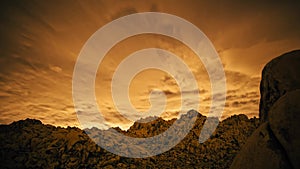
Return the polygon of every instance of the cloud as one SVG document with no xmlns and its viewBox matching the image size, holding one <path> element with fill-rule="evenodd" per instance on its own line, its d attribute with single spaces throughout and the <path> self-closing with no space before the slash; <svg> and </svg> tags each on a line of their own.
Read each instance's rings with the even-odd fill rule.
<svg viewBox="0 0 300 169">
<path fill-rule="evenodd" d="M 276 2 L 250 1 L 241 2 L 236 0 L 222 1 L 199 1 L 195 0 L 181 1 L 168 1 L 66 1 L 58 3 L 54 1 L 41 2 L 5 1 L 0 1 L 0 33 L 1 37 L 0 42 L 0 123 L 9 123 L 13 121 L 30 117 L 40 119 L 45 123 L 64 126 L 79 126 L 73 106 L 71 89 L 73 68 L 80 50 L 89 37 L 102 26 L 116 18 L 138 12 L 159 11 L 176 15 L 191 22 L 202 30 L 210 39 L 218 52 L 225 67 L 227 82 L 227 99 L 223 118 L 235 114 L 245 113 L 251 116 L 258 114 L 260 70 L 271 59 L 287 51 L 299 48 L 300 42 L 300 16 L 299 12 L 300 2 L 292 2 L 280 1 Z M 192 98 L 196 90 L 200 93 L 200 112 L 206 115 L 210 107 L 210 90 L 209 78 L 204 66 L 188 47 L 174 39 L 152 35 L 144 35 L 126 39 L 113 48 L 99 67 L 99 77 L 96 81 L 96 93 L 99 105 L 102 109 L 109 123 L 104 125 L 112 125 L 128 126 L 130 123 L 117 114 L 110 94 L 110 82 L 113 72 L 122 59 L 134 51 L 150 47 L 159 47 L 171 51 L 183 59 L 197 78 L 199 88 L 182 91 Z M 131 94 L 133 103 L 138 109 L 143 110 L 149 107 L 148 97 L 152 87 L 164 91 L 168 98 L 167 110 L 163 117 L 175 117 L 179 109 L 179 91 L 176 82 L 169 76 L 156 72 L 144 74 L 134 85 L 135 87 Z"/>
<path fill-rule="evenodd" d="M 53 66 L 51 65 L 49 66 L 50 70 L 51 70 L 57 73 L 60 73 L 62 70 L 62 68 L 58 66 Z"/>
<path fill-rule="evenodd" d="M 5 77 L 0 80 L 0 88 L 1 98 L 0 106 L 2 107 L 0 112 L 1 116 L 0 123 L 9 123 L 13 121 L 28 118 L 36 118 L 47 124 L 52 124 L 60 126 L 79 126 L 71 99 L 71 80 L 69 75 L 61 74 L 57 74 L 47 67 L 41 66 L 36 67 L 38 71 L 32 69 L 32 66 L 21 60 L 15 60 L 21 62 L 15 62 L 23 69 L 11 71 L 7 74 L 0 73 L 1 76 Z M 38 65 L 43 63 L 39 63 Z"/>
</svg>

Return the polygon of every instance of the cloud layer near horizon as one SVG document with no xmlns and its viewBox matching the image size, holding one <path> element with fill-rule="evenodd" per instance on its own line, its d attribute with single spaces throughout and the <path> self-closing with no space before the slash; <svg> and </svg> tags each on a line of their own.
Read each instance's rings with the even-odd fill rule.
<svg viewBox="0 0 300 169">
<path fill-rule="evenodd" d="M 227 2 L 219 1 L 149 1 L 145 2 L 135 1 L 65 1 L 61 2 L 51 1 L 47 2 L 33 1 L 28 2 L 18 1 L 1 1 L 0 52 L 0 123 L 7 123 L 26 118 L 34 118 L 39 119 L 46 123 L 63 126 L 79 126 L 73 106 L 71 89 L 72 85 L 72 73 L 76 59 L 84 43 L 95 31 L 105 24 L 119 17 L 138 12 L 155 11 L 173 14 L 188 20 L 201 29 L 209 38 L 216 48 L 224 65 L 227 81 L 227 100 L 223 118 L 236 114 L 242 113 L 252 116 L 258 116 L 259 89 L 260 73 L 264 65 L 273 58 L 285 52 L 299 48 L 300 44 L 300 19 L 299 2 L 274 2 L 270 3 L 257 1 L 240 2 L 232 0 Z M 210 86 L 207 74 L 202 64 L 187 47 L 166 37 L 150 35 L 143 35 L 130 38 L 120 43 L 110 51 L 101 65 L 97 75 L 96 88 L 98 103 L 109 122 L 103 126 L 120 126 L 124 128 L 128 127 L 132 122 L 125 119 L 116 112 L 110 94 L 110 83 L 113 72 L 120 61 L 132 52 L 149 47 L 159 47 L 171 51 L 185 60 L 198 80 L 201 107 L 199 111 L 203 114 L 207 114 L 210 106 Z M 166 118 L 177 117 L 180 99 L 177 85 L 170 76 L 162 72 L 151 70 L 140 73 L 132 82 L 130 93 L 132 103 L 139 111 L 146 111 L 149 107 L 148 95 L 154 89 L 159 89 L 165 92 L 168 99 L 167 110 L 162 116 Z"/>
</svg>

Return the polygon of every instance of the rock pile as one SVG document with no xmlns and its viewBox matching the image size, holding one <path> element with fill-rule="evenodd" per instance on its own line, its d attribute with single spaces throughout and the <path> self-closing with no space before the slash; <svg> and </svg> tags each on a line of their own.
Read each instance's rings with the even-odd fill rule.
<svg viewBox="0 0 300 169">
<path fill-rule="evenodd" d="M 259 125 L 259 121 L 255 118 L 249 119 L 244 115 L 239 115 L 233 116 L 221 122 L 211 138 L 203 144 L 198 143 L 198 137 L 201 129 L 206 117 L 198 114 L 196 122 L 193 128 L 190 132 L 180 143 L 170 150 L 166 152 L 156 156 L 145 158 L 127 158 L 118 156 L 107 151 L 98 146 L 89 138 L 85 132 L 77 128 L 61 128 L 43 124 L 37 120 L 28 119 L 15 122 L 9 125 L 1 125 L 0 128 L 0 168 L 228 168 L 237 153 L 246 140 Z M 152 122 L 146 123 L 140 123 L 136 122 L 128 131 L 117 130 L 126 135 L 134 137 L 147 137 L 156 135 L 164 131 L 173 123 L 175 119 L 167 121 L 160 118 Z"/>
</svg>

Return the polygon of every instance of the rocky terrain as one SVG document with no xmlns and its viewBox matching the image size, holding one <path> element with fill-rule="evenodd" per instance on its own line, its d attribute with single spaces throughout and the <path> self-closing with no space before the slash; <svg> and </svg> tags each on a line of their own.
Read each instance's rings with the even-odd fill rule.
<svg viewBox="0 0 300 169">
<path fill-rule="evenodd" d="M 212 136 L 205 143 L 199 143 L 198 138 L 202 127 L 207 117 L 203 116 L 197 112 L 196 121 L 192 129 L 182 141 L 170 150 L 166 152 L 156 156 L 145 158 L 129 158 L 121 157 L 111 153 L 100 147 L 87 135 L 96 132 L 103 132 L 98 129 L 92 129 L 84 131 L 77 128 L 63 128 L 42 124 L 39 120 L 29 119 L 23 120 L 7 125 L 0 125 L 0 168 L 204 168 L 210 168 L 219 169 L 223 168 L 240 169 L 264 169 L 268 168 L 277 169 L 295 169 L 300 168 L 299 158 L 300 150 L 300 132 L 299 128 L 300 112 L 300 106 L 299 102 L 300 98 L 300 50 L 287 53 L 273 60 L 266 65 L 262 73 L 260 111 L 259 113 L 260 119 L 254 118 L 249 119 L 244 115 L 236 115 L 221 121 Z M 126 132 L 119 128 L 115 128 L 118 132 L 131 137 L 149 137 L 157 135 L 165 131 L 174 123 L 176 119 L 165 121 L 161 117 L 151 122 L 145 123 L 135 122 Z M 196 111 L 189 111 L 176 121 L 180 121 L 190 117 Z"/>
<path fill-rule="evenodd" d="M 0 136 L 1 168 L 228 168 L 236 154 L 240 149 L 246 140 L 257 127 L 260 124 L 257 118 L 248 119 L 246 115 L 241 115 L 233 116 L 221 122 L 217 129 L 209 140 L 202 144 L 198 143 L 198 138 L 201 128 L 206 118 L 199 113 L 195 125 L 189 134 L 176 146 L 170 150 L 157 156 L 146 158 L 126 158 L 115 155 L 99 147 L 89 138 L 85 132 L 77 128 L 61 128 L 42 124 L 39 120 L 28 119 L 16 122 L 9 125 L 4 125 L 0 126 Z M 127 131 L 118 130 L 122 133 L 134 137 L 147 137 L 159 134 L 164 131 L 173 123 L 175 119 L 167 121 L 160 118 L 148 123 L 136 123 Z"/>
</svg>

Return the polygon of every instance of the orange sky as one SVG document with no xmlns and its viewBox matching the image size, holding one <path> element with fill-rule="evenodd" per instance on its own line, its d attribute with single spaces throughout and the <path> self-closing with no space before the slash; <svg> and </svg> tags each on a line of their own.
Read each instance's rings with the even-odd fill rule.
<svg viewBox="0 0 300 169">
<path fill-rule="evenodd" d="M 82 47 L 89 37 L 102 26 L 117 18 L 134 13 L 152 11 L 169 13 L 183 18 L 194 24 L 205 33 L 212 42 L 220 56 L 225 70 L 227 81 L 227 100 L 223 118 L 236 114 L 244 113 L 251 117 L 258 115 L 260 73 L 263 67 L 269 60 L 291 50 L 299 49 L 300 43 L 300 19 L 299 2 L 275 2 L 245 1 L 241 2 L 236 0 L 222 1 L 130 1 L 123 0 L 99 1 L 88 0 L 84 1 L 68 1 L 25 1 L 1 1 L 0 22 L 0 31 L 1 35 L 0 44 L 0 123 L 7 123 L 26 118 L 36 118 L 45 123 L 62 126 L 79 126 L 72 100 L 72 75 L 75 62 Z M 200 93 L 200 113 L 207 114 L 210 104 L 210 85 L 207 74 L 201 62 L 185 45 L 168 37 L 147 34 L 131 37 L 116 45 L 108 54 L 99 67 L 96 82 L 96 93 L 99 105 L 108 121 L 104 126 L 119 126 L 126 128 L 133 122 L 123 119 L 116 111 L 111 100 L 110 85 L 112 74 L 119 63 L 132 52 L 145 48 L 154 47 L 162 48 L 172 52 L 182 58 L 191 69 L 197 79 Z M 149 108 L 149 93 L 154 89 L 159 89 L 166 92 L 168 100 L 166 112 L 161 115 L 165 118 L 177 117 L 179 99 L 178 87 L 172 78 L 165 73 L 155 70 L 148 70 L 137 75 L 130 87 L 130 98 L 136 109 L 142 112 Z"/>
</svg>

